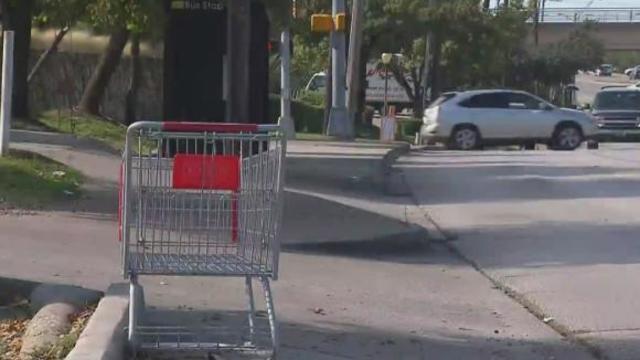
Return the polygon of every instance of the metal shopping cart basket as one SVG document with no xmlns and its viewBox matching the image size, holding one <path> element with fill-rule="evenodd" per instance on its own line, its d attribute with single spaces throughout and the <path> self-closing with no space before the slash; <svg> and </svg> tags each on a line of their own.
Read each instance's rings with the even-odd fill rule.
<svg viewBox="0 0 640 360">
<path fill-rule="evenodd" d="M 130 304 L 128 338 L 133 350 L 206 351 L 240 351 L 265 355 L 275 358 L 278 346 L 276 319 L 269 279 L 277 279 L 280 246 L 278 236 L 283 201 L 282 194 L 286 141 L 278 126 L 270 125 L 157 122 L 139 122 L 129 126 L 123 160 L 120 202 L 120 233 L 124 275 L 130 280 Z M 244 326 L 233 336 L 228 335 L 238 329 L 206 328 L 192 329 L 143 325 L 144 297 L 137 278 L 142 275 L 195 276 L 227 276 L 244 278 L 248 305 L 248 316 L 243 320 Z M 252 279 L 258 279 L 264 289 L 266 313 L 265 329 L 258 328 Z"/>
</svg>

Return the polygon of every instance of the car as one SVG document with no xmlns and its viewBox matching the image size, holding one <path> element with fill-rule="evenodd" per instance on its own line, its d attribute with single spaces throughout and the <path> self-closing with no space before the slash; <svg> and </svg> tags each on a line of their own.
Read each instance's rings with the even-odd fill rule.
<svg viewBox="0 0 640 360">
<path fill-rule="evenodd" d="M 640 65 L 633 67 L 625 70 L 625 75 L 628 76 L 629 80 L 636 80 L 640 78 Z"/>
<path fill-rule="evenodd" d="M 592 117 L 583 111 L 559 108 L 538 97 L 523 91 L 495 89 L 445 93 L 432 103 L 424 112 L 420 135 L 423 143 L 444 143 L 451 149 L 467 150 L 478 149 L 485 145 L 501 145 L 506 144 L 523 145 L 528 148 L 537 143 L 544 143 L 557 150 L 573 150 L 580 146 L 582 142 L 592 137 L 595 133 L 595 125 Z"/>
<path fill-rule="evenodd" d="M 592 115 L 595 119 L 597 130 L 596 138 L 600 141 L 623 140 L 640 140 L 640 88 L 636 87 L 610 87 L 602 90 L 596 94 L 595 98 L 590 110 Z"/>
<path fill-rule="evenodd" d="M 613 69 L 614 69 L 613 65 L 609 64 L 601 64 L 596 70 L 595 75 L 598 76 L 612 76 L 613 74 Z"/>
</svg>

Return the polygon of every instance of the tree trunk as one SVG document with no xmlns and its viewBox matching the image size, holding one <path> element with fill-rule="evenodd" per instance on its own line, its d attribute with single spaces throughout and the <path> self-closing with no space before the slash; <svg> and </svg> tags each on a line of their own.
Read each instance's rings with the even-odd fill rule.
<svg viewBox="0 0 640 360">
<path fill-rule="evenodd" d="M 79 106 L 79 110 L 88 114 L 99 115 L 99 108 L 112 75 L 116 70 L 121 58 L 123 50 L 129 38 L 129 31 L 123 27 L 112 32 L 107 46 L 83 93 Z"/>
<path fill-rule="evenodd" d="M 21 118 L 28 118 L 29 114 L 28 107 L 28 84 L 27 80 L 29 71 L 28 64 L 30 49 L 33 0 L 8 1 L 4 0 L 2 3 L 2 18 L 4 30 L 12 30 L 15 32 L 14 63 L 14 74 L 13 89 L 12 112 L 14 117 Z"/>
<path fill-rule="evenodd" d="M 490 0 L 483 0 L 483 9 L 485 10 L 489 10 L 490 6 Z"/>
<path fill-rule="evenodd" d="M 415 102 L 414 90 L 406 79 L 406 75 L 402 67 L 396 64 L 391 64 L 389 67 L 394 77 L 398 83 L 405 91 L 411 102 Z"/>
<path fill-rule="evenodd" d="M 440 96 L 441 87 L 440 70 L 440 64 L 442 49 L 442 44 L 440 34 L 435 34 L 434 39 L 434 43 L 432 59 L 431 82 L 431 92 L 430 96 L 432 102 Z"/>
<path fill-rule="evenodd" d="M 70 29 L 67 25 L 59 31 L 56 35 L 50 47 L 45 51 L 43 53 L 38 60 L 32 69 L 28 76 L 27 81 L 30 83 L 33 78 L 38 71 L 42 66 L 50 57 L 53 54 L 57 51 L 59 45 L 62 41 Z"/>
<path fill-rule="evenodd" d="M 138 103 L 138 91 L 140 86 L 142 74 L 141 71 L 140 46 L 140 38 L 139 34 L 133 34 L 131 44 L 131 57 L 132 65 L 130 82 L 128 91 L 126 96 L 125 113 L 125 123 L 127 126 L 133 123 L 137 120 L 136 110 Z"/>
<path fill-rule="evenodd" d="M 422 118 L 424 110 L 424 93 L 423 95 L 424 88 L 418 85 L 423 77 L 424 69 L 424 65 L 423 63 L 417 73 L 414 71 L 412 75 L 413 76 L 414 90 L 413 113 L 415 118 Z"/>
</svg>

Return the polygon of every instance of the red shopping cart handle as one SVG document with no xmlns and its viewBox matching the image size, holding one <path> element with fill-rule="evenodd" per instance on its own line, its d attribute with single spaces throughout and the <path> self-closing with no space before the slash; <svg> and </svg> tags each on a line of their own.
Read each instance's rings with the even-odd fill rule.
<svg viewBox="0 0 640 360">
<path fill-rule="evenodd" d="M 223 123 L 209 123 L 187 122 L 175 122 L 171 121 L 162 123 L 162 130 L 170 132 L 205 132 L 228 133 L 245 133 L 258 132 L 258 125 L 256 124 Z"/>
</svg>

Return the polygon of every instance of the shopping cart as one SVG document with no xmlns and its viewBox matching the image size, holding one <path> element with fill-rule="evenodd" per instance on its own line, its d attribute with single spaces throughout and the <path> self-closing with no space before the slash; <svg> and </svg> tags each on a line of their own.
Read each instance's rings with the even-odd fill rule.
<svg viewBox="0 0 640 360">
<path fill-rule="evenodd" d="M 123 162 L 120 201 L 120 232 L 124 275 L 130 280 L 130 304 L 128 338 L 133 351 L 153 351 L 240 351 L 275 357 L 278 346 L 276 319 L 269 279 L 277 279 L 280 245 L 278 235 L 283 202 L 282 194 L 286 141 L 278 126 L 268 125 L 159 122 L 138 122 L 128 128 Z M 240 329 L 218 326 L 191 328 L 175 326 L 150 326 L 141 319 L 145 310 L 143 290 L 137 279 L 141 275 L 196 276 L 221 276 L 244 277 L 249 312 Z M 257 277 L 264 290 L 266 316 L 257 316 L 252 283 Z M 261 317 L 266 324 L 261 329 L 257 323 Z"/>
</svg>

